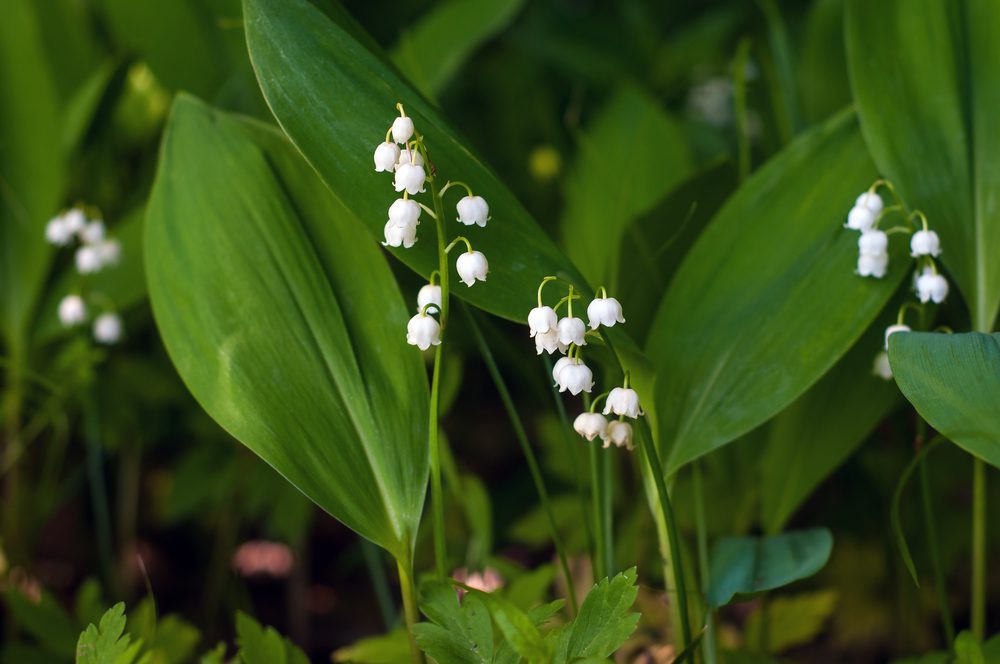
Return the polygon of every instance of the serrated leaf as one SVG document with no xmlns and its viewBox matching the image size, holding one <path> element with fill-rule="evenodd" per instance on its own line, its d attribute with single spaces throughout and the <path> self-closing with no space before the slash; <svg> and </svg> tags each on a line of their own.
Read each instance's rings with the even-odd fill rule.
<svg viewBox="0 0 1000 664">
<path fill-rule="evenodd" d="M 431 581 L 422 585 L 420 607 L 423 613 L 437 625 L 422 624 L 421 630 L 414 630 L 418 643 L 423 650 L 439 661 L 456 661 L 488 664 L 494 660 L 494 638 L 490 614 L 481 598 L 473 594 L 466 594 L 460 604 L 455 588 L 450 584 L 438 581 Z"/>
<path fill-rule="evenodd" d="M 466 597 L 473 596 L 482 600 L 506 641 L 518 655 L 527 660 L 528 664 L 549 664 L 552 654 L 551 646 L 543 637 L 531 617 L 511 603 L 494 594 L 470 589 Z"/>
<path fill-rule="evenodd" d="M 282 636 L 273 627 L 265 627 L 243 612 L 237 612 L 236 619 L 236 629 L 239 648 L 239 661 L 243 664 L 308 664 L 309 660 L 301 650 L 290 641 Z"/>
<path fill-rule="evenodd" d="M 638 593 L 636 568 L 632 567 L 610 579 L 603 579 L 591 589 L 581 607 L 579 613 L 572 623 L 564 628 L 559 636 L 555 650 L 555 662 L 574 662 L 581 658 L 606 658 L 615 652 L 634 631 L 640 617 L 639 613 L 629 613 Z"/>
<path fill-rule="evenodd" d="M 134 646 L 130 648 L 130 636 L 124 633 L 126 624 L 125 607 L 124 602 L 119 602 L 105 612 L 98 625 L 90 624 L 80 636 L 76 648 L 76 664 L 129 664 L 134 660 L 137 650 Z"/>
</svg>

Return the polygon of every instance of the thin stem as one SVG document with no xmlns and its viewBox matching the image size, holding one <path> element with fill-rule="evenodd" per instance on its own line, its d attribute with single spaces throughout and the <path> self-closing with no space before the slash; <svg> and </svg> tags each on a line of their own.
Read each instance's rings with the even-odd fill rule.
<svg viewBox="0 0 1000 664">
<path fill-rule="evenodd" d="M 566 582 L 573 615 L 577 614 L 578 608 L 572 576 L 570 572 L 564 546 L 559 535 L 549 495 L 538 463 L 529 441 L 526 431 L 490 349 L 474 316 L 464 303 L 461 308 L 467 319 L 481 355 L 500 396 L 515 434 L 524 454 L 546 516 L 552 538 Z"/>
<path fill-rule="evenodd" d="M 936 526 L 933 514 L 930 483 L 927 469 L 926 458 L 920 458 L 919 465 L 924 523 L 927 538 L 930 557 L 934 575 L 935 587 L 938 598 L 940 617 L 946 642 L 950 644 L 954 642 L 955 636 L 954 627 L 950 610 L 945 578 L 938 545 Z"/>
<path fill-rule="evenodd" d="M 437 215 L 434 210 L 430 208 L 425 204 L 421 202 L 418 202 L 419 207 L 423 210 L 430 216 L 434 219 L 437 219 Z"/>
<path fill-rule="evenodd" d="M 470 186 L 462 181 L 453 180 L 449 180 L 441 189 L 440 194 L 443 197 L 447 190 L 454 186 L 460 186 L 465 188 L 469 197 L 471 197 L 474 195 L 472 190 Z"/>
<path fill-rule="evenodd" d="M 467 253 L 472 253 L 473 249 L 471 243 L 466 237 L 462 236 L 457 236 L 452 242 L 448 244 L 444 251 L 447 255 L 459 242 L 463 242 L 466 245 Z"/>
<path fill-rule="evenodd" d="M 102 575 L 111 588 L 116 588 L 113 576 L 111 519 L 106 490 L 99 417 L 95 394 L 92 387 L 84 397 L 84 406 L 87 471 L 88 482 L 90 486 L 91 504 L 94 515 L 97 544 Z"/>
<path fill-rule="evenodd" d="M 542 292 L 545 285 L 549 282 L 558 279 L 554 276 L 546 276 L 540 283 L 537 292 L 537 299 L 538 307 L 542 307 Z"/>
<path fill-rule="evenodd" d="M 986 553 L 986 475 L 984 462 L 977 457 L 973 461 L 973 498 L 972 551 L 971 630 L 974 637 L 979 641 L 983 640 L 985 628 Z"/>
<path fill-rule="evenodd" d="M 600 446 L 596 444 L 587 445 L 591 487 L 593 528 L 595 533 L 595 547 L 592 561 L 595 584 L 609 574 L 604 558 L 605 542 L 608 539 L 605 528 L 607 524 L 602 517 L 602 478 L 600 458 Z"/>
<path fill-rule="evenodd" d="M 692 465 L 692 482 L 697 540 L 698 562 L 702 592 L 706 594 L 711 581 L 708 557 L 707 530 L 705 511 L 701 464 L 697 459 Z M 714 628 L 714 613 L 709 607 L 706 612 L 706 630 L 703 642 L 703 651 L 706 664 L 715 664 L 717 658 Z"/>
<path fill-rule="evenodd" d="M 394 606 L 380 548 L 365 538 L 359 536 L 359 542 L 383 622 L 385 630 L 391 630 L 396 622 L 396 610 Z"/>
<path fill-rule="evenodd" d="M 612 449 L 594 445 L 599 463 L 600 510 L 599 514 L 602 527 L 604 531 L 603 548 L 601 552 L 606 576 L 610 577 L 618 572 L 614 551 L 614 533 L 612 475 L 614 458 Z"/>
<path fill-rule="evenodd" d="M 416 590 L 413 579 L 412 570 L 412 563 L 397 560 L 397 567 L 399 576 L 401 593 L 407 630 L 408 640 L 413 664 L 423 664 L 424 660 L 423 655 L 416 643 L 413 631 L 413 626 L 419 622 L 419 615 L 416 600 Z"/>
</svg>

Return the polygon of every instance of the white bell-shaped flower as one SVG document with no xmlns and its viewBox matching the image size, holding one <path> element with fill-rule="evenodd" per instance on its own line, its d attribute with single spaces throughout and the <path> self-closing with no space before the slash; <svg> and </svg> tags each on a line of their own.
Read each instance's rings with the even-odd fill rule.
<svg viewBox="0 0 1000 664">
<path fill-rule="evenodd" d="M 86 244 L 95 245 L 103 241 L 105 237 L 106 230 L 103 222 L 99 220 L 89 222 L 79 233 L 80 239 Z"/>
<path fill-rule="evenodd" d="M 374 163 L 376 172 L 392 172 L 394 171 L 401 152 L 399 146 L 394 143 L 386 141 L 378 145 L 374 152 Z"/>
<path fill-rule="evenodd" d="M 399 227 L 415 227 L 419 224 L 419 220 L 421 209 L 418 203 L 411 199 L 405 199 L 401 198 L 394 201 L 390 206 L 388 210 L 388 221 L 392 224 Z"/>
<path fill-rule="evenodd" d="M 588 412 L 583 412 L 574 419 L 574 428 L 576 432 L 590 442 L 599 437 L 603 439 L 605 437 L 608 425 L 607 419 L 602 415 L 598 413 Z"/>
<path fill-rule="evenodd" d="M 414 123 L 410 117 L 398 117 L 394 119 L 391 130 L 392 137 L 395 142 L 400 144 L 404 144 L 412 138 L 415 130 Z"/>
<path fill-rule="evenodd" d="M 616 298 L 610 297 L 596 298 L 588 305 L 587 312 L 590 329 L 596 329 L 601 325 L 608 327 L 612 327 L 617 323 L 625 323 L 620 302 Z"/>
<path fill-rule="evenodd" d="M 885 331 L 885 349 L 888 350 L 889 337 L 896 333 L 903 332 L 907 332 L 912 331 L 910 327 L 904 324 L 895 324 L 887 327 Z"/>
<path fill-rule="evenodd" d="M 417 298 L 417 307 L 418 311 L 424 311 L 428 305 L 435 305 L 439 312 L 442 306 L 442 289 L 440 285 L 436 284 L 426 284 L 419 290 Z"/>
<path fill-rule="evenodd" d="M 424 167 L 411 164 L 402 164 L 396 168 L 394 182 L 394 187 L 397 192 L 407 191 L 408 194 L 413 195 L 424 191 L 424 185 L 426 178 Z"/>
<path fill-rule="evenodd" d="M 854 230 L 863 231 L 871 229 L 875 222 L 876 216 L 871 210 L 866 207 L 856 206 L 850 210 L 845 226 L 850 229 Z"/>
<path fill-rule="evenodd" d="M 412 317 L 408 322 L 406 339 L 409 344 L 417 346 L 421 351 L 426 350 L 433 345 L 435 346 L 441 344 L 440 335 L 440 324 L 431 316 L 422 312 Z"/>
<path fill-rule="evenodd" d="M 873 361 L 872 374 L 873 375 L 887 381 L 892 379 L 893 375 L 887 352 L 881 350 L 875 357 Z"/>
<path fill-rule="evenodd" d="M 86 321 L 87 315 L 87 309 L 84 300 L 78 294 L 71 294 L 64 297 L 60 302 L 58 306 L 58 316 L 61 323 L 64 327 L 70 327 L 81 324 Z"/>
<path fill-rule="evenodd" d="M 552 327 L 547 331 L 538 333 L 534 336 L 536 347 L 536 352 L 540 355 L 543 351 L 552 354 L 557 351 L 565 353 L 568 347 L 560 342 L 559 335 L 557 327 Z"/>
<path fill-rule="evenodd" d="M 564 367 L 573 362 L 572 358 L 564 356 L 557 360 L 553 367 L 552 371 L 552 375 L 554 383 L 558 386 L 558 375 Z"/>
<path fill-rule="evenodd" d="M 860 254 L 858 258 L 857 267 L 857 273 L 863 277 L 870 277 L 881 278 L 885 276 L 887 272 L 889 257 L 887 253 L 874 255 L 866 254 Z"/>
<path fill-rule="evenodd" d="M 97 247 L 85 245 L 77 249 L 75 256 L 75 262 L 77 270 L 80 274 L 91 274 L 97 272 L 102 268 L 103 264 L 100 251 Z"/>
<path fill-rule="evenodd" d="M 586 341 L 585 337 L 586 331 L 586 326 L 582 319 L 574 317 L 564 317 L 558 321 L 557 328 L 559 332 L 559 340 L 562 344 L 567 345 L 574 344 L 578 346 L 582 346 L 586 345 Z"/>
<path fill-rule="evenodd" d="M 877 215 L 883 210 L 884 204 L 880 196 L 877 193 L 865 191 L 856 198 L 855 206 L 867 209 L 875 215 Z"/>
<path fill-rule="evenodd" d="M 118 264 L 121 258 L 121 246 L 118 240 L 111 238 L 102 241 L 95 245 L 99 257 L 101 262 L 101 267 Z"/>
<path fill-rule="evenodd" d="M 912 257 L 917 257 L 925 255 L 936 257 L 940 254 L 940 240 L 936 232 L 932 230 L 919 230 L 912 235 L 910 244 Z"/>
<path fill-rule="evenodd" d="M 405 164 L 412 164 L 423 167 L 424 163 L 424 159 L 419 150 L 409 148 L 405 148 L 400 151 L 397 161 L 396 167 Z"/>
<path fill-rule="evenodd" d="M 486 201 L 480 196 L 475 196 L 469 195 L 460 199 L 456 206 L 458 217 L 458 221 L 466 225 L 471 225 L 475 224 L 481 227 L 485 227 L 489 218 L 489 207 Z"/>
<path fill-rule="evenodd" d="M 612 443 L 620 448 L 623 447 L 630 451 L 634 449 L 633 440 L 633 431 L 631 425 L 626 422 L 616 420 L 612 420 L 608 424 L 606 432 L 606 439 L 607 443 Z"/>
<path fill-rule="evenodd" d="M 109 345 L 116 343 L 121 339 L 123 331 L 123 326 L 121 318 L 117 314 L 110 312 L 106 312 L 97 317 L 94 322 L 93 329 L 94 339 L 100 343 Z"/>
<path fill-rule="evenodd" d="M 387 222 L 384 228 L 385 239 L 383 243 L 383 246 L 411 248 L 416 241 L 416 226 L 410 226 L 402 227 L 394 225 L 392 222 Z"/>
<path fill-rule="evenodd" d="M 558 319 L 557 315 L 553 308 L 548 306 L 540 306 L 532 309 L 528 315 L 528 323 L 530 330 L 530 337 L 534 337 L 540 333 L 545 333 L 557 327 Z"/>
<path fill-rule="evenodd" d="M 460 278 L 467 286 L 471 287 L 477 281 L 485 281 L 489 270 L 488 262 L 484 254 L 478 251 L 468 251 L 462 253 L 458 258 L 456 262 L 456 269 Z"/>
<path fill-rule="evenodd" d="M 637 393 L 632 388 L 614 387 L 607 396 L 603 413 L 606 415 L 613 413 L 619 416 L 623 415 L 632 418 L 636 418 L 644 413 L 641 409 Z"/>
<path fill-rule="evenodd" d="M 916 281 L 916 288 L 918 299 L 923 303 L 931 301 L 938 304 L 944 301 L 949 291 L 949 286 L 947 281 L 944 276 L 936 273 L 930 268 L 925 268 Z"/>
<path fill-rule="evenodd" d="M 73 233 L 68 227 L 63 216 L 57 216 L 48 222 L 45 229 L 45 236 L 48 243 L 58 246 L 65 246 L 73 239 Z"/>
<path fill-rule="evenodd" d="M 577 358 L 573 358 L 561 368 L 556 377 L 556 382 L 559 387 L 560 392 L 568 391 L 574 396 L 582 392 L 591 392 L 594 384 L 592 370 Z"/>
<path fill-rule="evenodd" d="M 63 222 L 67 231 L 72 234 L 78 234 L 83 231 L 87 223 L 86 214 L 79 208 L 74 207 L 66 211 L 62 216 Z"/>
<path fill-rule="evenodd" d="M 888 246 L 888 238 L 885 232 L 875 229 L 870 229 L 862 232 L 858 241 L 859 253 L 863 255 L 878 256 L 886 253 Z"/>
</svg>

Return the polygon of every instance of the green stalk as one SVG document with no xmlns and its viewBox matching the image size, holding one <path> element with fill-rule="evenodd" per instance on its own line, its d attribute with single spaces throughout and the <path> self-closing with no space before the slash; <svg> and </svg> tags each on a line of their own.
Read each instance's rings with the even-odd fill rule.
<svg viewBox="0 0 1000 664">
<path fill-rule="evenodd" d="M 980 642 L 984 639 L 985 625 L 986 555 L 986 485 L 985 464 L 978 458 L 973 458 L 973 514 L 972 537 L 972 563 L 971 630 L 974 637 Z"/>
<path fill-rule="evenodd" d="M 424 660 L 423 655 L 416 643 L 413 631 L 413 626 L 419 622 L 419 614 L 416 601 L 416 592 L 412 572 L 412 562 L 397 560 L 397 567 L 398 571 L 409 645 L 411 654 L 411 658 L 414 664 L 423 664 Z"/>
<path fill-rule="evenodd" d="M 602 516 L 601 478 L 599 451 L 599 445 L 588 445 L 588 452 L 591 486 L 593 527 L 595 534 L 595 546 L 593 560 L 594 582 L 596 583 L 608 575 L 609 569 L 605 562 L 604 552 L 606 548 L 605 542 L 608 537 L 605 528 L 606 523 Z"/>
<path fill-rule="evenodd" d="M 436 572 L 439 578 L 443 579 L 447 577 L 446 568 L 447 556 L 445 534 L 443 494 L 441 475 L 440 444 L 440 415 L 439 394 L 443 345 L 437 345 L 435 351 L 429 409 L 429 434 L 432 513 Z M 442 200 L 435 179 L 430 179 L 432 200 L 434 209 L 439 263 L 439 276 L 442 295 L 442 304 L 439 319 L 442 338 L 445 339 L 449 308 L 449 273 L 446 248 L 446 233 Z"/>
<path fill-rule="evenodd" d="M 707 593 L 711 581 L 708 555 L 707 532 L 702 477 L 701 463 L 697 460 L 692 463 L 692 485 L 694 497 L 694 505 L 697 534 L 697 544 L 699 573 L 703 594 Z M 717 658 L 714 628 L 714 614 L 711 608 L 706 608 L 706 629 L 703 641 L 703 653 L 706 664 L 715 664 Z"/>
<path fill-rule="evenodd" d="M 498 392 L 525 457 L 546 516 L 552 538 L 566 582 L 573 616 L 579 611 L 573 581 L 564 547 L 558 532 L 548 492 L 538 463 L 527 436 L 526 431 L 490 349 L 474 316 L 463 302 L 461 308 L 467 319 L 480 352 Z"/>
<path fill-rule="evenodd" d="M 106 489 L 98 407 L 92 386 L 84 398 L 85 438 L 87 453 L 86 457 L 88 482 L 90 486 L 91 503 L 94 516 L 98 551 L 102 574 L 108 586 L 114 589 L 117 585 L 113 576 L 111 519 Z"/>
<path fill-rule="evenodd" d="M 599 465 L 599 472 L 600 522 L 604 533 L 602 554 L 604 561 L 605 575 L 610 577 L 618 572 L 614 552 L 613 509 L 612 470 L 613 459 L 610 449 L 606 449 L 593 445 Z"/>
<path fill-rule="evenodd" d="M 394 626 L 397 617 L 390 591 L 389 584 L 379 547 L 363 537 L 359 537 L 359 542 L 375 595 L 382 619 L 384 628 L 388 631 Z"/>
<path fill-rule="evenodd" d="M 11 563 L 18 564 L 26 562 L 27 548 L 21 537 L 20 515 L 23 507 L 20 503 L 20 488 L 19 465 L 15 460 L 21 444 L 21 434 L 20 427 L 23 402 L 22 387 L 19 362 L 12 362 L 8 370 L 8 388 L 3 399 L 4 421 L 4 462 L 11 462 L 6 472 L 3 523 L 3 544 Z"/>
<path fill-rule="evenodd" d="M 943 630 L 947 643 L 952 644 L 955 638 L 954 627 L 949 605 L 945 579 L 938 544 L 935 521 L 933 515 L 930 483 L 925 456 L 919 460 L 919 468 L 921 484 L 922 503 L 924 522 L 930 556 L 933 569 L 936 592 L 938 597 L 940 617 Z"/>
</svg>

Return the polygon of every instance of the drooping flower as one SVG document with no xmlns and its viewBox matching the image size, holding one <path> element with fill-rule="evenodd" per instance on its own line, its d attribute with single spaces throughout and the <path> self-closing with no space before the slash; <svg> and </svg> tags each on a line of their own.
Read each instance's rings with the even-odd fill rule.
<svg viewBox="0 0 1000 664">
<path fill-rule="evenodd" d="M 470 288 L 477 281 L 485 281 L 489 270 L 488 262 L 484 254 L 478 251 L 468 251 L 462 253 L 458 258 L 456 262 L 456 269 L 461 280 Z"/>
<path fill-rule="evenodd" d="M 95 247 L 101 263 L 101 267 L 117 264 L 120 260 L 121 256 L 121 246 L 118 240 L 110 238 L 97 243 Z"/>
<path fill-rule="evenodd" d="M 409 344 L 417 346 L 421 350 L 427 350 L 431 345 L 440 345 L 440 326 L 437 320 L 426 313 L 421 312 L 411 318 L 408 323 L 406 339 Z"/>
<path fill-rule="evenodd" d="M 546 306 L 540 306 L 532 309 L 528 315 L 528 322 L 530 330 L 530 337 L 534 337 L 538 334 L 547 332 L 551 329 L 555 329 L 558 322 L 558 318 L 556 313 L 552 307 Z"/>
<path fill-rule="evenodd" d="M 406 148 L 401 150 L 397 160 L 396 167 L 406 164 L 411 164 L 419 166 L 424 166 L 424 159 L 418 149 Z"/>
<path fill-rule="evenodd" d="M 880 351 L 875 357 L 873 362 L 872 371 L 873 375 L 887 381 L 892 379 L 893 375 L 889 361 L 888 354 L 884 351 Z"/>
<path fill-rule="evenodd" d="M 912 235 L 910 244 L 912 257 L 927 256 L 937 257 L 940 253 L 940 240 L 936 232 L 932 230 L 919 230 Z"/>
<path fill-rule="evenodd" d="M 429 305 L 435 305 L 439 311 L 442 305 L 442 290 L 440 285 L 436 284 L 427 284 L 422 287 L 418 293 L 417 300 L 417 311 L 425 311 L 425 307 Z"/>
<path fill-rule="evenodd" d="M 857 266 L 857 273 L 863 277 L 869 277 L 881 278 L 885 276 L 887 272 L 889 255 L 886 253 L 874 255 L 866 254 L 859 254 Z"/>
<path fill-rule="evenodd" d="M 411 226 L 401 227 L 387 221 L 384 230 L 385 239 L 382 244 L 385 246 L 411 248 L 416 241 L 416 226 Z"/>
<path fill-rule="evenodd" d="M 916 289 L 919 301 L 923 303 L 931 301 L 938 304 L 944 301 L 949 291 L 949 286 L 947 281 L 944 276 L 927 267 L 916 279 Z"/>
<path fill-rule="evenodd" d="M 456 206 L 458 217 L 458 221 L 466 225 L 471 225 L 475 224 L 481 227 L 485 227 L 489 218 L 489 207 L 486 201 L 480 196 L 469 195 L 460 199 Z"/>
<path fill-rule="evenodd" d="M 394 119 L 391 130 L 392 137 L 395 142 L 400 144 L 404 144 L 412 138 L 415 130 L 414 123 L 410 117 L 402 116 Z"/>
<path fill-rule="evenodd" d="M 86 224 L 79 234 L 82 241 L 86 244 L 91 245 L 95 245 L 104 240 L 106 230 L 102 221 L 98 220 L 94 220 Z"/>
<path fill-rule="evenodd" d="M 889 338 L 894 334 L 901 332 L 907 332 L 912 331 L 910 327 L 904 324 L 895 324 L 887 327 L 885 331 L 885 349 L 887 352 L 888 348 Z"/>
<path fill-rule="evenodd" d="M 534 336 L 536 347 L 536 352 L 540 355 L 543 351 L 552 354 L 557 351 L 565 353 L 568 347 L 560 342 L 558 329 L 552 326 L 548 331 L 538 333 Z"/>
<path fill-rule="evenodd" d="M 96 318 L 93 327 L 93 333 L 96 341 L 103 344 L 110 345 L 118 342 L 122 336 L 123 326 L 121 318 L 116 314 L 112 312 L 105 312 Z"/>
<path fill-rule="evenodd" d="M 870 229 L 862 232 L 859 237 L 858 244 L 860 254 L 875 256 L 887 253 L 888 244 L 888 238 L 885 232 L 875 229 Z"/>
<path fill-rule="evenodd" d="M 586 326 L 581 318 L 567 316 L 559 320 L 557 326 L 559 337 L 559 342 L 567 346 L 573 344 L 580 346 L 586 345 L 586 341 L 585 337 L 586 331 Z"/>
<path fill-rule="evenodd" d="M 78 234 L 82 232 L 87 222 L 85 213 L 79 208 L 75 207 L 66 211 L 61 217 L 67 231 L 71 234 Z"/>
<path fill-rule="evenodd" d="M 394 143 L 386 141 L 378 145 L 374 152 L 374 163 L 376 172 L 392 172 L 394 171 L 401 152 L 399 146 Z"/>
<path fill-rule="evenodd" d="M 82 297 L 76 294 L 71 294 L 64 297 L 60 302 L 58 306 L 58 316 L 61 323 L 64 327 L 71 327 L 81 324 L 86 321 L 87 314 L 86 305 Z"/>
<path fill-rule="evenodd" d="M 643 414 L 640 405 L 637 393 L 632 388 L 619 387 L 615 387 L 608 394 L 603 412 L 606 416 L 610 413 L 620 416 L 626 416 L 634 419 Z"/>
<path fill-rule="evenodd" d="M 574 396 L 582 392 L 590 392 L 594 384 L 592 370 L 577 358 L 572 358 L 570 362 L 564 365 L 560 370 L 556 377 L 556 381 L 559 387 L 560 392 L 568 391 Z"/>
<path fill-rule="evenodd" d="M 596 329 L 601 325 L 608 327 L 612 327 L 617 323 L 625 323 L 620 302 L 616 298 L 610 297 L 596 298 L 588 305 L 587 312 L 590 329 Z"/>
<path fill-rule="evenodd" d="M 633 442 L 633 431 L 631 425 L 626 422 L 617 420 L 613 420 L 608 423 L 606 435 L 606 442 L 605 447 L 607 447 L 607 443 L 612 443 L 620 448 L 623 447 L 630 451 L 634 449 Z"/>
<path fill-rule="evenodd" d="M 426 175 L 424 167 L 408 163 L 399 165 L 395 170 L 394 187 L 397 192 L 407 191 L 408 194 L 413 195 L 423 192 Z"/>
<path fill-rule="evenodd" d="M 564 356 L 557 360 L 553 367 L 552 371 L 552 375 L 554 383 L 558 386 L 559 384 L 558 376 L 562 369 L 573 361 L 572 358 Z"/>
<path fill-rule="evenodd" d="M 57 216 L 49 221 L 46 226 L 45 233 L 46 240 L 51 244 L 58 246 L 66 246 L 72 239 L 74 234 L 69 228 L 63 216 Z"/>
<path fill-rule="evenodd" d="M 877 193 L 865 191 L 856 198 L 855 206 L 867 209 L 876 215 L 882 212 L 884 204 L 881 198 Z"/>
<path fill-rule="evenodd" d="M 390 206 L 388 210 L 388 221 L 398 227 L 414 227 L 419 225 L 419 220 L 421 209 L 418 203 L 411 199 L 400 198 L 394 201 Z"/>
<path fill-rule="evenodd" d="M 583 412 L 577 416 L 574 422 L 574 428 L 576 432 L 587 440 L 592 442 L 596 437 L 605 438 L 608 426 L 608 421 L 601 413 Z"/>
<path fill-rule="evenodd" d="M 101 254 L 97 247 L 85 245 L 77 249 L 75 256 L 75 262 L 77 270 L 80 274 L 89 274 L 97 272 L 103 267 L 103 263 Z"/>
</svg>

